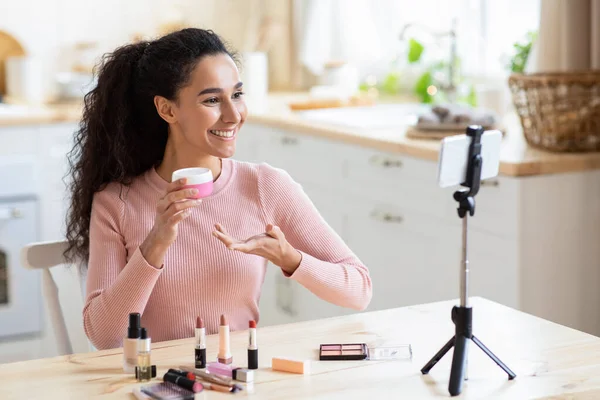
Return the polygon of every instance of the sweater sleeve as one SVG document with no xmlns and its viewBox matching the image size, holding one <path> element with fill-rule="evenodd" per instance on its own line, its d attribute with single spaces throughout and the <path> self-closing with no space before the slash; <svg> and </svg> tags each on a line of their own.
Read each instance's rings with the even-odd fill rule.
<svg viewBox="0 0 600 400">
<path fill-rule="evenodd" d="M 302 188 L 287 172 L 264 163 L 259 166 L 259 195 L 267 223 L 271 223 L 280 227 L 288 242 L 302 254 L 301 264 L 292 275 L 285 275 L 297 281 L 321 299 L 340 306 L 362 311 L 369 305 L 372 295 L 372 285 L 368 269 L 323 218 Z"/>
<path fill-rule="evenodd" d="M 83 311 L 84 328 L 87 336 L 97 349 L 103 349 L 121 347 L 123 338 L 126 334 L 129 313 L 136 312 L 142 314 L 154 287 L 162 271 L 148 264 L 138 247 L 127 262 L 127 252 L 122 231 L 125 205 L 120 196 L 120 188 L 110 184 L 106 189 L 96 193 L 93 200 L 90 225 L 90 247 L 86 285 L 87 294 Z"/>
</svg>

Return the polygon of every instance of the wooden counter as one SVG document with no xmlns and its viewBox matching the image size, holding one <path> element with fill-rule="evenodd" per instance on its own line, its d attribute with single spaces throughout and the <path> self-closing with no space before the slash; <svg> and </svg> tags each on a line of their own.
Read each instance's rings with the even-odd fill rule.
<svg viewBox="0 0 600 400">
<path fill-rule="evenodd" d="M 259 365 L 254 384 L 234 395 L 205 391 L 196 395 L 196 399 L 247 397 L 259 399 L 386 399 L 397 398 L 410 399 L 449 398 L 447 390 L 452 351 L 448 353 L 432 370 L 429 375 L 422 375 L 419 370 L 453 334 L 450 312 L 455 300 L 334 318 L 258 329 Z M 509 381 L 504 373 L 472 343 L 469 349 L 469 380 L 464 384 L 461 398 L 470 399 L 600 399 L 600 338 L 579 332 L 514 310 L 480 298 L 474 298 L 474 334 L 517 374 L 516 380 Z M 0 399 L 7 400 L 28 398 L 35 399 L 79 399 L 99 397 L 105 399 L 133 399 L 132 388 L 142 385 L 121 371 L 122 354 L 120 348 L 90 353 L 0 365 Z M 319 343 L 364 342 L 372 345 L 412 344 L 413 359 L 401 361 L 317 361 Z M 193 364 L 193 338 L 152 344 L 152 362 L 157 365 L 160 378 L 170 367 Z M 311 375 L 297 375 L 271 371 L 270 362 L 272 356 L 311 359 Z M 247 330 L 231 333 L 234 365 L 246 365 Z M 218 348 L 218 336 L 208 336 L 208 360 L 215 359 Z"/>
<path fill-rule="evenodd" d="M 417 139 L 407 138 L 405 129 L 369 130 L 338 126 L 304 119 L 289 109 L 288 103 L 306 98 L 306 93 L 274 93 L 269 96 L 268 104 L 263 111 L 252 113 L 251 107 L 248 121 L 305 134 L 390 152 L 395 152 L 429 160 L 437 160 L 440 145 L 438 140 Z M 506 132 L 501 155 L 500 174 L 508 176 L 526 176 L 586 171 L 600 169 L 600 152 L 568 154 L 562 153 L 553 153 L 533 148 L 525 142 L 520 124 L 516 116 L 512 115 L 505 120 Z M 32 110 L 31 114 L 16 116 L 0 116 L 0 127 L 31 124 L 45 124 L 77 121 L 81 114 L 81 107 L 77 104 L 63 104 Z"/>
<path fill-rule="evenodd" d="M 26 111 L 7 114 L 0 112 L 0 128 L 13 126 L 36 125 L 41 125 L 68 122 L 77 122 L 81 117 L 81 105 L 76 103 L 70 104 L 61 104 L 38 106 L 31 106 Z"/>
</svg>

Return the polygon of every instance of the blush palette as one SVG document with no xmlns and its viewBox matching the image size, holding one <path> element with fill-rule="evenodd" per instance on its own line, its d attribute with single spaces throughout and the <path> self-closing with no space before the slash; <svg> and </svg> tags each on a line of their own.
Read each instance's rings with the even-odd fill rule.
<svg viewBox="0 0 600 400">
<path fill-rule="evenodd" d="M 354 344 L 321 344 L 319 358 L 321 361 L 330 360 L 364 360 L 368 358 L 368 346 L 364 343 L 356 343 Z"/>
</svg>

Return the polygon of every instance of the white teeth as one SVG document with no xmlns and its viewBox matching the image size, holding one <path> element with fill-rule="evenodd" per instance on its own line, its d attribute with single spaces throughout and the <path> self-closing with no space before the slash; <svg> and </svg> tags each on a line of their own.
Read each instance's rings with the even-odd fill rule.
<svg viewBox="0 0 600 400">
<path fill-rule="evenodd" d="M 234 135 L 234 130 L 226 131 L 214 130 L 210 130 L 210 134 L 211 133 L 218 136 L 225 137 L 233 137 Z"/>
</svg>

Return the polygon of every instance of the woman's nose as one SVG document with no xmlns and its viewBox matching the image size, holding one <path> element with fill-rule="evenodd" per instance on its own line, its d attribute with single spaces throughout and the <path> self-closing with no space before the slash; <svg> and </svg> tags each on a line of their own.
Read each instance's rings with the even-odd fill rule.
<svg viewBox="0 0 600 400">
<path fill-rule="evenodd" d="M 237 107 L 233 102 L 229 101 L 230 102 L 223 103 L 222 111 L 221 109 L 222 115 L 221 117 L 224 123 L 236 124 L 241 121 L 241 116 L 240 112 Z"/>
</svg>

